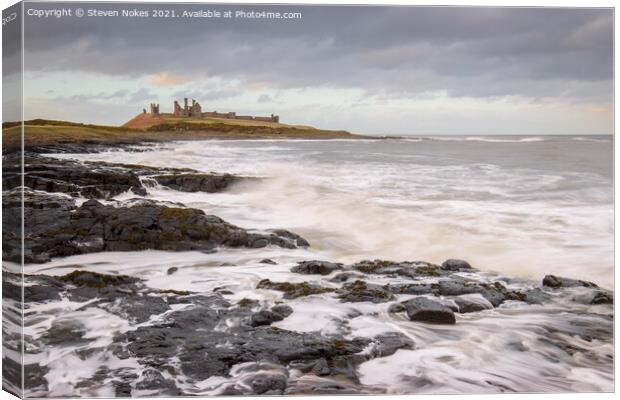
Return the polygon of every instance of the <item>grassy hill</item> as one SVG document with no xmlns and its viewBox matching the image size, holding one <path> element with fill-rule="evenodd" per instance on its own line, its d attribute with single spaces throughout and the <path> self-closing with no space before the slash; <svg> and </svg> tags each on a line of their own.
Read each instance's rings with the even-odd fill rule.
<svg viewBox="0 0 620 400">
<path fill-rule="evenodd" d="M 267 122 L 217 119 L 200 119 L 165 117 L 154 118 L 145 114 L 141 114 L 121 127 L 88 124 L 40 119 L 25 121 L 24 128 L 24 144 L 26 149 L 72 144 L 87 145 L 92 144 L 111 145 L 134 144 L 144 142 L 220 138 L 312 138 L 316 139 L 331 138 L 352 138 L 361 137 L 345 131 L 335 131 Z M 3 123 L 3 151 L 13 151 L 19 149 L 21 126 L 20 122 Z"/>
</svg>

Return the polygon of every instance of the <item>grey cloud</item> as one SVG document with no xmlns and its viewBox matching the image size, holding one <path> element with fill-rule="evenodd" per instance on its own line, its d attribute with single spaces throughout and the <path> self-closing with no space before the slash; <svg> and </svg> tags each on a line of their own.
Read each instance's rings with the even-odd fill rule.
<svg viewBox="0 0 620 400">
<path fill-rule="evenodd" d="M 613 62 L 613 11 L 608 9 L 408 7 L 298 6 L 207 6 L 174 4 L 159 7 L 181 10 L 243 8 L 302 12 L 303 20 L 277 20 L 132 19 L 86 18 L 71 21 L 26 19 L 26 68 L 36 71 L 59 70 L 77 70 L 130 77 L 166 72 L 201 77 L 206 76 L 238 79 L 245 83 L 262 83 L 275 88 L 296 88 L 314 86 L 361 88 L 369 93 L 387 92 L 400 96 L 415 96 L 430 91 L 446 90 L 450 95 L 480 97 L 518 95 L 539 98 L 568 95 L 578 101 L 595 98 L 601 101 L 609 101 L 612 92 Z M 223 98 L 234 94 L 216 90 L 212 93 L 197 91 L 200 97 Z M 119 8 L 114 4 L 90 5 L 94 8 Z M 123 3 L 122 8 L 134 7 Z"/>
</svg>

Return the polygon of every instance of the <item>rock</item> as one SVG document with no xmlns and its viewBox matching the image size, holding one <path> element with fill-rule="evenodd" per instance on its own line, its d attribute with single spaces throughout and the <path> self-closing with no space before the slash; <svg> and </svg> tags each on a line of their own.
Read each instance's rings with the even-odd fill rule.
<svg viewBox="0 0 620 400">
<path fill-rule="evenodd" d="M 264 259 L 258 262 L 262 264 L 276 265 L 278 264 L 274 261 L 270 259 Z"/>
<path fill-rule="evenodd" d="M 482 283 L 466 280 L 456 276 L 446 279 L 441 279 L 435 286 L 437 289 L 437 294 L 444 296 L 458 296 L 466 294 L 472 294 L 477 293 L 481 295 L 495 307 L 497 307 L 507 300 L 525 301 L 526 295 L 521 292 L 509 290 L 499 282 L 487 283 Z"/>
<path fill-rule="evenodd" d="M 415 345 L 413 341 L 401 333 L 393 332 L 389 332 L 387 333 L 381 334 L 373 338 L 373 342 L 370 347 L 369 354 L 369 358 L 386 357 L 396 353 L 397 350 L 404 349 L 410 350 L 414 349 Z"/>
<path fill-rule="evenodd" d="M 591 282 L 560 277 L 553 275 L 546 275 L 543 279 L 542 283 L 544 287 L 545 286 L 555 288 L 573 287 L 577 287 L 581 286 L 584 287 L 597 288 L 598 286 Z"/>
<path fill-rule="evenodd" d="M 269 232 L 279 237 L 285 238 L 294 243 L 298 247 L 308 247 L 310 246 L 309 242 L 300 236 L 287 230 L 283 229 L 274 229 Z"/>
<path fill-rule="evenodd" d="M 257 289 L 265 289 L 281 291 L 285 293 L 283 297 L 286 299 L 290 299 L 317 294 L 334 292 L 335 289 L 324 287 L 311 283 L 303 282 L 299 283 L 279 282 L 273 282 L 268 279 L 263 279 L 257 284 Z"/>
<path fill-rule="evenodd" d="M 252 389 L 252 394 L 267 394 L 268 392 L 273 395 L 276 394 L 282 394 L 286 388 L 288 380 L 286 376 L 282 374 L 266 373 L 262 373 L 251 376 L 252 377 L 247 382 Z"/>
<path fill-rule="evenodd" d="M 551 296 L 540 288 L 535 288 L 524 291 L 525 298 L 525 302 L 529 304 L 543 304 L 551 300 Z"/>
<path fill-rule="evenodd" d="M 186 192 L 204 192 L 211 193 L 220 192 L 228 188 L 234 184 L 251 178 L 244 178 L 229 174 L 201 173 L 183 173 L 185 174 L 162 175 L 157 175 L 152 177 L 160 184 L 175 190 Z"/>
<path fill-rule="evenodd" d="M 178 271 L 178 267 L 170 267 L 167 271 L 167 275 L 171 275 L 176 272 Z"/>
<path fill-rule="evenodd" d="M 173 251 L 210 250 L 217 246 L 254 248 L 272 245 L 288 248 L 296 248 L 296 239 L 290 239 L 290 232 L 283 236 L 279 236 L 275 233 L 262 234 L 252 233 L 230 224 L 215 216 L 207 215 L 201 210 L 186 208 L 169 207 L 150 200 L 144 200 L 118 207 L 102 204 L 95 200 L 87 201 L 77 208 L 71 203 L 61 202 L 55 197 L 34 195 L 42 198 L 31 207 L 25 207 L 26 223 L 25 258 L 26 262 L 44 262 L 53 257 L 59 257 L 103 251 L 131 251 L 153 249 Z M 3 251 L 6 258 L 13 259 L 19 256 L 20 241 L 7 230 L 3 238 L 5 243 Z"/>
<path fill-rule="evenodd" d="M 283 320 L 285 318 L 280 314 L 267 310 L 263 310 L 251 316 L 250 325 L 254 327 L 266 325 L 270 325 L 271 323 Z"/>
<path fill-rule="evenodd" d="M 281 305 L 276 305 L 271 308 L 271 312 L 272 312 L 281 316 L 285 318 L 289 316 L 293 313 L 293 309 L 289 306 L 288 305 L 280 304 Z"/>
<path fill-rule="evenodd" d="M 605 290 L 596 289 L 596 290 L 589 291 L 586 293 L 573 296 L 572 300 L 580 303 L 589 305 L 606 304 L 613 304 L 613 293 Z"/>
<path fill-rule="evenodd" d="M 483 296 L 469 295 L 463 295 L 465 296 L 460 296 L 453 299 L 458 307 L 458 313 L 468 313 L 481 311 L 491 309 L 493 309 L 493 305 L 487 300 Z"/>
<path fill-rule="evenodd" d="M 442 263 L 441 268 L 449 271 L 453 271 L 470 270 L 472 269 L 471 265 L 466 261 L 457 259 L 448 259 Z"/>
<path fill-rule="evenodd" d="M 62 321 L 55 321 L 52 325 L 42 337 L 42 341 L 48 345 L 55 346 L 73 346 L 94 340 L 95 339 L 83 339 L 83 336 L 87 333 L 85 327 L 80 323 L 76 321 L 66 320 Z"/>
<path fill-rule="evenodd" d="M 176 386 L 173 380 L 165 379 L 161 373 L 154 369 L 150 368 L 143 371 L 140 380 L 136 384 L 136 389 L 141 390 L 156 390 L 159 395 L 170 396 L 178 396 L 182 394 L 180 390 Z"/>
<path fill-rule="evenodd" d="M 347 283 L 343 285 L 342 289 L 338 290 L 339 293 L 338 298 L 343 302 L 363 302 L 368 301 L 374 303 L 380 303 L 389 301 L 394 298 L 393 294 L 387 290 L 382 286 L 374 284 L 371 284 L 361 280 L 356 281 L 351 283 Z"/>
<path fill-rule="evenodd" d="M 426 298 L 419 297 L 405 301 L 403 304 L 408 317 L 412 321 L 442 324 L 455 324 L 456 320 L 452 310 L 438 301 Z"/>
<path fill-rule="evenodd" d="M 436 287 L 432 284 L 424 283 L 409 283 L 405 284 L 389 284 L 384 286 L 385 289 L 395 294 L 403 294 L 418 295 L 433 294 L 437 291 Z"/>
<path fill-rule="evenodd" d="M 112 164 L 100 163 L 84 163 L 73 160 L 51 158 L 25 152 L 24 159 L 24 186 L 34 190 L 43 191 L 50 193 L 65 193 L 75 197 L 80 196 L 88 198 L 108 199 L 128 191 L 141 195 L 146 195 L 146 191 L 143 187 L 136 173 L 126 168 L 118 167 Z M 3 172 L 3 183 L 5 188 L 14 188 L 21 185 L 21 178 L 18 170 L 13 168 Z"/>
<path fill-rule="evenodd" d="M 339 283 L 346 282 L 352 279 L 356 279 L 356 280 L 364 278 L 364 275 L 358 273 L 350 272 L 344 272 L 342 273 L 336 274 L 333 278 L 329 279 L 330 282 L 334 282 Z"/>
<path fill-rule="evenodd" d="M 294 273 L 305 274 L 309 274 L 328 275 L 337 270 L 342 270 L 342 264 L 333 263 L 324 261 L 304 261 L 299 263 L 290 270 Z"/>
<path fill-rule="evenodd" d="M 128 285 L 136 283 L 140 281 L 138 278 L 131 277 L 123 275 L 107 275 L 94 272 L 80 270 L 76 270 L 66 275 L 56 277 L 59 281 L 69 283 L 78 286 L 83 286 L 96 288 L 100 288 L 114 286 Z"/>
<path fill-rule="evenodd" d="M 381 260 L 375 260 L 373 261 L 365 260 L 351 265 L 351 268 L 366 274 L 378 274 L 392 276 L 402 276 L 404 277 L 415 278 L 431 276 L 439 276 L 447 273 L 438 266 L 430 263 L 421 261 L 407 262 L 397 262 Z"/>
</svg>

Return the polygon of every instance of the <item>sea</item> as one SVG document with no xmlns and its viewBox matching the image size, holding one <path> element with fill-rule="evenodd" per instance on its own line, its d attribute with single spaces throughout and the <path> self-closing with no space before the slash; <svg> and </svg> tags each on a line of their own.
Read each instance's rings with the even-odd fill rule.
<svg viewBox="0 0 620 400">
<path fill-rule="evenodd" d="M 519 288 L 538 287 L 546 274 L 591 281 L 606 289 L 614 290 L 614 249 L 613 136 L 445 136 L 373 139 L 293 140 L 281 139 L 184 141 L 152 144 L 91 154 L 54 154 L 50 156 L 82 160 L 194 169 L 205 172 L 229 173 L 260 178 L 241 183 L 222 193 L 183 193 L 148 182 L 148 198 L 185 204 L 244 228 L 257 231 L 280 227 L 302 235 L 312 245 L 306 249 L 223 249 L 215 253 L 149 251 L 87 254 L 24 267 L 26 273 L 62 274 L 76 264 L 96 272 L 129 274 L 144 279 L 148 287 L 205 292 L 221 287 L 231 288 L 230 301 L 251 298 L 266 302 L 276 301 L 282 293 L 254 289 L 261 279 L 293 282 L 323 278 L 293 274 L 288 270 L 300 260 L 326 260 L 350 264 L 362 260 L 425 261 L 439 264 L 449 258 L 465 259 L 480 272 L 479 279 L 491 278 Z M 317 331 L 327 335 L 335 333 L 346 319 L 347 336 L 372 336 L 393 330 L 408 335 L 416 344 L 415 350 L 400 350 L 392 356 L 370 360 L 360 366 L 361 384 L 380 387 L 389 393 L 459 393 L 577 391 L 613 391 L 613 337 L 586 341 L 584 331 L 593 327 L 611 331 L 613 317 L 608 306 L 579 305 L 560 299 L 547 305 L 527 305 L 513 301 L 493 310 L 459 315 L 455 326 L 416 324 L 387 312 L 387 304 L 341 303 L 328 294 L 288 300 L 295 313 L 273 326 L 302 332 Z M 98 369 L 102 359 L 81 360 L 66 349 L 50 351 L 44 362 L 50 367 L 50 396 L 76 395 L 75 382 Z M 79 318 L 90 321 L 88 327 L 104 337 L 95 343 L 99 347 L 117 333 L 134 328 L 126 321 L 100 310 L 82 308 L 65 300 L 62 318 Z M 228 377 L 201 382 L 179 383 L 187 394 L 216 394 Z M 49 321 L 26 328 L 35 337 L 43 332 Z M 131 192 L 116 197 L 121 201 L 136 197 Z M 265 257 L 277 261 L 277 265 L 260 264 Z M 174 265 L 180 269 L 171 276 L 165 272 Z M 383 284 L 399 278 L 376 277 Z M 353 308 L 361 315 L 347 321 Z M 106 358 L 108 364 L 129 362 Z M 582 351 L 566 352 L 571 346 Z"/>
</svg>

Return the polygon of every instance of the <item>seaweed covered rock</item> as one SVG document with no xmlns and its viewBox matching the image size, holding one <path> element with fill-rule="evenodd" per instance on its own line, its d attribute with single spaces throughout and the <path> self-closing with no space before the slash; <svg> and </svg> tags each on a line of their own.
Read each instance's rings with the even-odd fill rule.
<svg viewBox="0 0 620 400">
<path fill-rule="evenodd" d="M 339 291 L 338 298 L 343 302 L 363 302 L 382 303 L 394 299 L 394 295 L 383 286 L 366 282 L 361 280 L 357 280 L 353 282 L 344 284 Z"/>
<path fill-rule="evenodd" d="M 142 185 L 138 176 L 135 172 L 127 168 L 123 168 L 103 163 L 83 163 L 75 160 L 59 159 L 27 153 L 24 156 L 24 166 L 23 185 L 31 189 L 53 193 L 64 193 L 75 197 L 80 196 L 88 198 L 108 199 L 128 191 L 141 195 L 145 195 L 146 191 Z M 11 189 L 21 185 L 20 170 L 16 167 L 3 170 L 3 185 L 5 189 Z M 17 157 L 16 153 L 4 157 Z"/>
<path fill-rule="evenodd" d="M 280 291 L 284 292 L 283 298 L 288 299 L 318 294 L 334 292 L 336 289 L 321 286 L 313 283 L 303 282 L 298 283 L 282 282 L 274 282 L 268 279 L 263 279 L 257 284 L 257 289 L 264 289 Z"/>
<path fill-rule="evenodd" d="M 547 275 L 543 278 L 542 285 L 553 288 L 578 287 L 582 287 L 597 288 L 598 286 L 591 282 L 586 281 L 560 277 L 553 275 Z"/>
<path fill-rule="evenodd" d="M 251 178 L 244 178 L 229 174 L 201 173 L 185 173 L 181 174 L 156 175 L 151 177 L 161 185 L 168 187 L 175 190 L 186 192 L 202 192 L 213 193 L 222 191 L 234 184 Z"/>
<path fill-rule="evenodd" d="M 291 269 L 291 272 L 301 274 L 309 274 L 328 275 L 335 271 L 342 269 L 342 264 L 335 263 L 324 261 L 304 261 L 299 263 Z"/>
<path fill-rule="evenodd" d="M 24 211 L 26 216 L 25 231 L 25 262 L 45 262 L 51 258 L 105 251 L 130 251 L 150 249 L 177 251 L 213 249 L 218 246 L 258 248 L 273 245 L 286 248 L 297 248 L 298 239 L 289 239 L 292 233 L 282 236 L 275 233 L 251 233 L 212 215 L 206 215 L 202 210 L 168 206 L 150 200 L 122 203 L 117 206 L 103 204 L 95 200 L 90 200 L 77 207 L 71 199 L 29 191 L 29 195 L 35 198 L 25 204 Z M 6 259 L 16 259 L 19 255 L 19 235 L 12 234 L 11 229 L 7 229 L 4 238 L 3 250 Z M 11 197 L 4 196 L 3 201 L 12 201 Z M 11 226 L 17 225 L 18 221 L 9 221 Z"/>
</svg>

